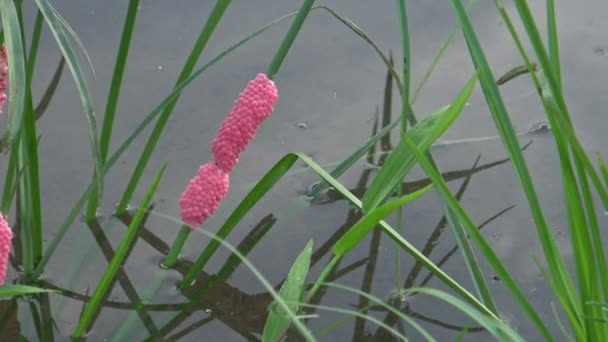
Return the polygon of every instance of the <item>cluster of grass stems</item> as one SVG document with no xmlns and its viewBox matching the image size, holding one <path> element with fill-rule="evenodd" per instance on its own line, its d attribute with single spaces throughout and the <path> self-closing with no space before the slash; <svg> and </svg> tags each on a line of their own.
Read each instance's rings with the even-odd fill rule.
<svg viewBox="0 0 608 342">
<path fill-rule="evenodd" d="M 194 232 L 208 236 L 209 243 L 185 275 L 180 288 L 188 288 L 220 246 L 231 250 L 237 261 L 250 269 L 273 297 L 275 303 L 267 319 L 263 334 L 263 341 L 280 340 L 291 326 L 306 340 L 316 340 L 307 323 L 311 316 L 303 315 L 308 309 L 330 310 L 369 320 L 406 341 L 406 336 L 359 310 L 324 307 L 310 301 L 320 289 L 328 287 L 356 293 L 392 312 L 427 340 L 434 338 L 414 320 L 373 295 L 327 281 L 327 277 L 343 257 L 358 246 L 371 231 L 379 231 L 392 239 L 397 250 L 407 253 L 451 289 L 451 293 L 428 288 L 407 288 L 400 290 L 402 295 L 418 293 L 439 298 L 456 307 L 499 340 L 523 340 L 522 336 L 501 320 L 499 310 L 479 263 L 480 257 L 491 267 L 543 339 L 608 340 L 608 276 L 600 229 L 601 216 L 597 215 L 595 197 L 604 211 L 608 211 L 608 171 L 600 158 L 597 168 L 577 138 L 563 93 L 554 0 L 546 0 L 546 41 L 541 38 L 540 26 L 525 0 L 512 0 L 524 30 L 523 34 L 516 31 L 510 15 L 499 0 L 493 1 L 525 65 L 496 82 L 467 11 L 461 0 L 451 0 L 458 23 L 441 47 L 420 85 L 412 93 L 410 83 L 410 52 L 407 1 L 395 0 L 401 32 L 401 69 L 395 69 L 391 60 L 361 28 L 329 7 L 315 5 L 313 0 L 304 0 L 299 10 L 270 22 L 195 69 L 218 24 L 230 6 L 231 0 L 217 0 L 190 52 L 172 90 L 110 154 L 110 146 L 125 72 L 140 0 L 129 0 L 100 131 L 85 73 L 77 57 L 79 50 L 86 52 L 74 31 L 48 0 L 35 0 L 38 10 L 31 38 L 25 36 L 21 0 L 0 0 L 3 39 L 8 49 L 10 89 L 7 132 L 1 142 L 3 149 L 10 148 L 0 207 L 3 214 L 10 214 L 19 232 L 21 245 L 14 249 L 22 268 L 21 286 L 7 285 L 0 287 L 0 296 L 27 295 L 39 290 L 26 284 L 36 285 L 75 219 L 82 213 L 89 224 L 95 221 L 97 209 L 109 181 L 104 176 L 148 126 L 154 125 L 115 211 L 116 217 L 126 214 L 166 125 L 183 90 L 226 56 L 265 31 L 287 20 L 292 22 L 266 72 L 271 79 L 278 71 L 311 11 L 329 13 L 370 45 L 384 62 L 399 91 L 401 105 L 399 119 L 386 125 L 329 173 L 305 154 L 293 152 L 283 157 L 254 185 L 215 234 L 207 233 L 207 226 Z M 549 284 L 567 322 L 558 322 L 563 331 L 551 331 L 491 246 L 448 188 L 429 149 L 459 116 L 477 84 L 482 88 L 489 110 L 529 205 L 543 253 L 536 262 Z M 332 247 L 333 256 L 317 278 L 307 283 L 313 243 L 309 242 L 294 263 L 278 292 L 246 257 L 248 251 L 232 247 L 225 240 L 251 208 L 299 161 L 305 162 L 323 181 L 308 194 L 313 198 L 329 185 L 362 212 L 362 216 Z M 63 56 L 59 71 L 65 62 L 77 87 L 89 133 L 92 160 L 91 181 L 58 230 L 50 237 L 43 224 L 36 120 L 44 113 L 44 104 L 35 107 L 31 90 L 40 40 L 44 28 L 51 32 Z M 545 216 L 508 111 L 498 86 L 523 72 L 531 76 L 553 132 L 560 160 L 565 211 L 569 228 L 574 267 L 570 270 Z M 455 238 L 474 287 L 467 290 L 401 235 L 402 207 L 431 190 L 436 193 L 451 232 Z M 180 221 L 148 209 L 165 171 L 164 164 L 150 184 L 100 281 L 83 310 L 71 337 L 79 340 L 91 329 L 100 306 L 124 262 L 142 220 L 149 214 L 161 216 L 181 228 L 165 263 L 172 268 L 190 231 Z M 463 33 L 476 72 L 451 103 L 417 121 L 412 105 L 458 30 Z M 393 129 L 400 131 L 400 141 L 384 161 L 362 198 L 357 198 L 337 179 Z M 421 165 L 433 184 L 405 196 L 400 185 L 416 164 Z M 118 340 L 126 338 L 138 316 L 135 312 L 116 333 Z M 159 268 L 157 278 L 145 292 L 152 295 L 166 272 Z M 43 99 L 47 104 L 57 84 L 53 81 Z M 383 220 L 395 212 L 397 228 Z M 397 253 L 396 280 L 401 280 L 399 258 Z M 234 270 L 234 265 L 220 272 L 224 277 Z M 529 55 L 523 44 L 530 44 L 533 54 Z M 203 289 L 214 287 L 212 279 Z"/>
</svg>

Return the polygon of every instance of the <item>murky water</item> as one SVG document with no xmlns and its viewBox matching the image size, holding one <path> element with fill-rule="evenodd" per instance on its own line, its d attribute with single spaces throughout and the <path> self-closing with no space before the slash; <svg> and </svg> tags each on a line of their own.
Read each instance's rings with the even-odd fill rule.
<svg viewBox="0 0 608 342">
<path fill-rule="evenodd" d="M 231 175 L 231 192 L 218 213 L 204 227 L 214 232 L 252 185 L 286 152 L 303 151 L 323 165 L 334 165 L 367 140 L 372 130 L 377 106 L 381 106 L 386 68 L 368 45 L 325 12 L 313 11 L 276 79 L 281 98 L 272 117 L 265 123 Z M 191 236 L 184 255 L 185 259 L 175 270 L 163 271 L 157 265 L 180 227 L 153 214 L 147 221 L 90 335 L 90 341 L 111 340 L 126 321 L 133 325 L 131 340 L 141 340 L 151 335 L 161 335 L 167 340 L 256 340 L 260 336 L 271 298 L 248 269 L 241 264 L 227 280 L 211 276 L 221 271 L 230 253 L 220 249 L 197 281 L 197 289 L 210 280 L 216 285 L 184 312 L 183 304 L 196 297 L 196 292 L 179 293 L 174 286 L 208 241 L 202 235 Z M 435 155 L 454 191 L 463 190 L 461 201 L 478 225 L 504 211 L 482 230 L 552 330 L 559 334 L 550 306 L 555 302 L 531 257 L 540 255 L 534 225 L 518 182 L 498 139 L 472 140 L 497 134 L 481 93 L 476 91 L 467 110 L 440 141 L 469 140 L 435 147 Z M 139 200 L 160 164 L 170 163 L 155 198 L 155 211 L 177 217 L 177 198 L 198 166 L 211 157 L 207 146 L 236 95 L 257 72 L 264 72 L 288 25 L 284 23 L 244 46 L 210 70 L 185 90 L 135 197 Z M 45 272 L 46 285 L 70 291 L 63 295 L 51 295 L 41 302 L 5 302 L 0 307 L 9 319 L 3 335 L 7 341 L 20 333 L 31 341 L 43 335 L 59 341 L 68 340 L 87 298 L 93 291 L 130 218 L 109 218 L 146 141 L 141 138 L 109 174 L 99 226 L 74 225 Z M 277 220 L 248 256 L 272 284 L 279 284 L 308 240 L 314 239 L 315 249 L 310 279 L 314 279 L 329 260 L 331 244 L 358 219 L 358 213 L 345 201 L 328 194 L 326 200 L 311 204 L 302 198 L 317 177 L 298 163 L 295 169 L 261 201 L 239 225 L 228 241 L 235 246 L 263 234 L 269 222 Z M 114 132 L 114 148 L 167 93 L 209 12 L 212 1 L 142 1 Z M 564 82 L 573 118 L 589 153 L 599 152 L 607 142 L 604 132 L 608 51 L 605 1 L 593 0 L 581 7 L 573 2 L 560 2 L 559 16 Z M 44 221 L 47 236 L 52 236 L 89 182 L 91 165 L 85 124 L 73 84 L 67 71 L 45 116 L 39 121 Z M 341 262 L 332 280 L 388 299 L 398 285 L 446 288 L 402 252 L 401 279 L 396 280 L 394 243 L 377 231 Z M 126 6 L 124 1 L 69 1 L 55 4 L 87 45 L 97 76 L 90 79 L 98 110 L 102 112 Z M 404 209 L 403 235 L 467 288 L 472 289 L 464 264 L 443 222 L 437 198 L 432 192 Z M 558 241 L 569 252 L 562 202 L 558 164 L 550 131 L 520 135 L 521 145 L 534 141 L 524 152 Z M 417 83 L 455 20 L 449 2 L 410 1 L 413 85 Z M 205 61 L 268 21 L 298 8 L 299 1 L 234 1 L 202 57 Z M 463 39 L 457 38 L 413 108 L 420 117 L 450 102 L 473 72 Z M 400 52 L 398 22 L 394 2 L 331 1 L 334 10 L 352 19 L 386 51 Z M 440 340 L 453 340 L 466 325 L 470 340 L 491 340 L 488 334 L 478 329 L 454 308 L 427 297 L 415 296 L 397 304 Z M 473 13 L 483 46 L 497 76 L 521 62 L 491 2 L 478 5 Z M 516 127 L 524 133 L 544 118 L 531 82 L 523 76 L 501 88 Z M 539 337 L 499 280 L 488 268 L 484 269 L 504 319 L 531 341 Z M 389 335 L 372 323 L 350 318 L 324 335 L 323 340 L 391 340 Z M 60 58 L 48 32 L 44 32 L 35 92 L 43 92 Z M 380 156 L 361 161 L 340 180 L 360 196 L 374 175 Z M 328 289 L 318 297 L 319 304 L 351 309 L 369 304 L 344 290 Z M 308 324 L 316 334 L 341 321 L 346 316 L 319 310 Z M 368 312 L 417 340 L 416 334 L 379 308 Z M 425 184 L 423 173 L 416 169 L 403 187 L 410 190 Z M 131 318 L 134 303 L 142 299 L 144 312 Z M 396 93 L 393 113 L 399 113 Z"/>
</svg>

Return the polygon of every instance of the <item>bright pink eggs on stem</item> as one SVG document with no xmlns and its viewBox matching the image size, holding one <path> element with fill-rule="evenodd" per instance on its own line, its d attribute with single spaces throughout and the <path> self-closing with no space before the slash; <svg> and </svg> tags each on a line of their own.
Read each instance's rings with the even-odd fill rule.
<svg viewBox="0 0 608 342">
<path fill-rule="evenodd" d="M 11 242 L 13 236 L 12 231 L 7 222 L 0 212 L 0 284 L 3 284 L 6 275 L 8 264 L 10 254 Z"/>
<path fill-rule="evenodd" d="M 274 108 L 274 104 L 278 99 L 278 91 L 273 81 L 268 78 L 263 74 L 259 74 L 256 78 L 248 83 L 235 102 L 231 110 L 221 124 L 216 136 L 211 145 L 216 164 L 226 172 L 230 172 L 238 160 L 240 154 L 246 147 L 249 142 L 254 136 L 259 125 L 270 115 Z"/>
<path fill-rule="evenodd" d="M 201 166 L 194 177 L 190 181 L 186 189 L 182 194 L 179 201 L 180 207 L 180 216 L 184 222 L 194 229 L 200 226 L 216 211 L 229 188 L 229 176 L 212 161 Z"/>
<path fill-rule="evenodd" d="M 248 83 L 235 102 L 231 110 L 221 124 L 216 135 L 211 144 L 214 160 L 200 167 L 195 177 L 191 179 L 186 189 L 180 197 L 180 215 L 183 221 L 193 229 L 198 228 L 216 211 L 229 188 L 229 173 L 238 161 L 239 156 L 254 136 L 258 127 L 271 113 L 278 98 L 278 91 L 273 81 L 263 74 L 258 74 L 256 78 Z"/>
</svg>

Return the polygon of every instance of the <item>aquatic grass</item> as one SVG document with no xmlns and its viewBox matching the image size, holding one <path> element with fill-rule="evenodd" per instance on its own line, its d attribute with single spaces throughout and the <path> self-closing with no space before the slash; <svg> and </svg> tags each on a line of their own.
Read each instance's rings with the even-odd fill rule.
<svg viewBox="0 0 608 342">
<path fill-rule="evenodd" d="M 72 336 L 75 339 L 81 338 L 88 328 L 91 319 L 99 309 L 99 305 L 103 297 L 104 297 L 118 270 L 123 265 L 128 250 L 146 212 L 163 175 L 166 165 L 165 163 L 156 174 L 139 207 L 131 223 L 125 233 L 111 261 L 105 271 L 89 302 L 85 307 Z"/>
<path fill-rule="evenodd" d="M 181 94 L 179 92 L 163 109 L 146 143 L 143 151 L 134 169 L 126 187 L 116 207 L 115 214 L 120 215 L 126 212 L 128 204 L 132 197 L 147 165 L 153 153 L 167 123 L 172 114 Z M 230 4 L 232 0 L 217 0 L 208 17 L 193 46 L 189 55 L 178 77 L 174 87 L 175 89 L 190 76 L 207 44 Z"/>
<path fill-rule="evenodd" d="M 100 152 L 103 163 L 105 164 L 111 140 L 113 127 L 120 97 L 123 77 L 131 44 L 131 41 L 138 12 L 139 0 L 130 0 L 128 6 L 127 12 L 125 16 L 121 37 L 110 84 L 103 120 L 103 124 L 100 139 Z M 95 217 L 97 208 L 101 199 L 97 194 L 97 188 L 90 195 L 88 208 L 84 218 L 89 222 Z"/>
<path fill-rule="evenodd" d="M 585 304 L 596 299 L 606 298 L 608 293 L 605 254 L 603 249 L 601 235 L 587 177 L 590 176 L 595 188 L 605 208 L 607 207 L 605 184 L 601 180 L 577 138 L 567 114 L 567 108 L 559 106 L 547 83 L 546 73 L 555 73 L 553 78 L 557 83 L 558 92 L 562 90 L 559 69 L 559 57 L 552 56 L 558 53 L 554 19 L 548 19 L 549 39 L 549 57 L 543 55 L 544 47 L 541 41 L 533 40 L 538 58 L 545 60 L 543 72 L 540 79 L 535 73 L 531 75 L 548 118 L 552 126 L 556 126 L 555 140 L 559 150 L 565 193 L 565 203 L 569 213 L 569 223 L 573 245 L 575 262 L 579 281 L 580 298 L 567 298 L 557 287 L 553 286 L 554 291 L 562 306 L 578 339 L 604 339 L 607 333 L 606 327 L 583 317 L 602 317 L 602 312 Z M 500 3 L 495 2 L 524 60 L 530 66 L 530 60 L 522 46 L 521 40 L 515 31 L 508 15 Z M 578 176 L 574 176 L 566 144 L 569 144 Z M 548 16 L 555 16 L 553 6 L 548 4 Z M 534 23 L 528 23 L 529 30 L 534 30 Z M 525 17 L 526 7 L 521 7 Z M 581 304 L 568 302 L 578 300 Z M 577 185 L 577 178 L 580 183 L 580 191 Z M 603 165 L 600 161 L 600 172 Z"/>
<path fill-rule="evenodd" d="M 443 199 L 450 207 L 463 225 L 466 230 L 468 235 L 474 240 L 481 252 L 505 285 L 510 290 L 512 295 L 525 312 L 544 338 L 549 341 L 553 340 L 549 331 L 538 314 L 519 287 L 515 282 L 510 274 L 473 222 L 450 191 L 445 182 L 418 148 L 415 143 L 410 137 L 408 133 L 404 133 L 402 136 L 403 141 L 409 145 L 415 157 L 433 183 Z"/>
<path fill-rule="evenodd" d="M 25 104 L 23 116 L 23 128 L 22 141 L 21 145 L 26 149 L 24 164 L 28 166 L 24 170 L 26 176 L 19 181 L 28 181 L 23 187 L 28 190 L 26 197 L 29 203 L 26 204 L 26 208 L 29 208 L 26 214 L 29 218 L 32 240 L 32 251 L 23 251 L 26 253 L 31 254 L 34 264 L 42 257 L 43 253 L 42 209 L 41 202 L 40 175 L 38 157 L 38 138 L 36 128 L 36 114 L 33 105 L 33 98 L 31 88 L 36 61 L 39 43 L 41 38 L 43 18 L 41 13 L 38 11 L 32 36 L 29 54 L 26 58 Z"/>
<path fill-rule="evenodd" d="M 407 10 L 405 0 L 396 0 L 398 9 L 401 35 L 402 65 L 402 78 L 401 101 L 401 131 L 407 131 L 408 118 L 412 113 L 412 109 L 410 105 L 411 62 L 410 43 Z M 397 287 L 401 280 L 401 251 L 397 248 L 395 255 L 395 276 Z M 396 212 L 397 230 L 402 231 L 403 214 L 402 207 L 399 207 Z M 399 184 L 397 187 L 397 196 L 402 196 L 402 188 Z"/>
</svg>

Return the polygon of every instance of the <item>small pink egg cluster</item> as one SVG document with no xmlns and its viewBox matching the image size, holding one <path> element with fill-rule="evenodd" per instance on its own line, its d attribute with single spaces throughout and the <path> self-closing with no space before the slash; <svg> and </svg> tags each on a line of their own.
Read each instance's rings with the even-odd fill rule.
<svg viewBox="0 0 608 342">
<path fill-rule="evenodd" d="M 259 125 L 270 115 L 278 98 L 278 91 L 273 81 L 263 74 L 258 74 L 256 78 L 249 82 L 244 90 L 240 93 L 231 110 L 221 124 L 216 135 L 211 144 L 214 160 L 203 165 L 198 169 L 197 174 L 190 180 L 186 189 L 180 197 L 180 215 L 183 221 L 194 229 L 200 226 L 216 211 L 229 189 L 229 178 L 228 174 L 238 162 L 239 155 L 253 138 Z"/>
<path fill-rule="evenodd" d="M 8 88 L 8 64 L 7 49 L 4 43 L 0 49 L 0 115 L 2 112 L 1 108 L 2 108 L 7 99 L 6 91 Z"/>
<path fill-rule="evenodd" d="M 0 285 L 4 283 L 5 278 L 8 266 L 9 258 L 10 254 L 11 242 L 13 236 L 12 231 L 7 222 L 0 212 Z"/>
</svg>

